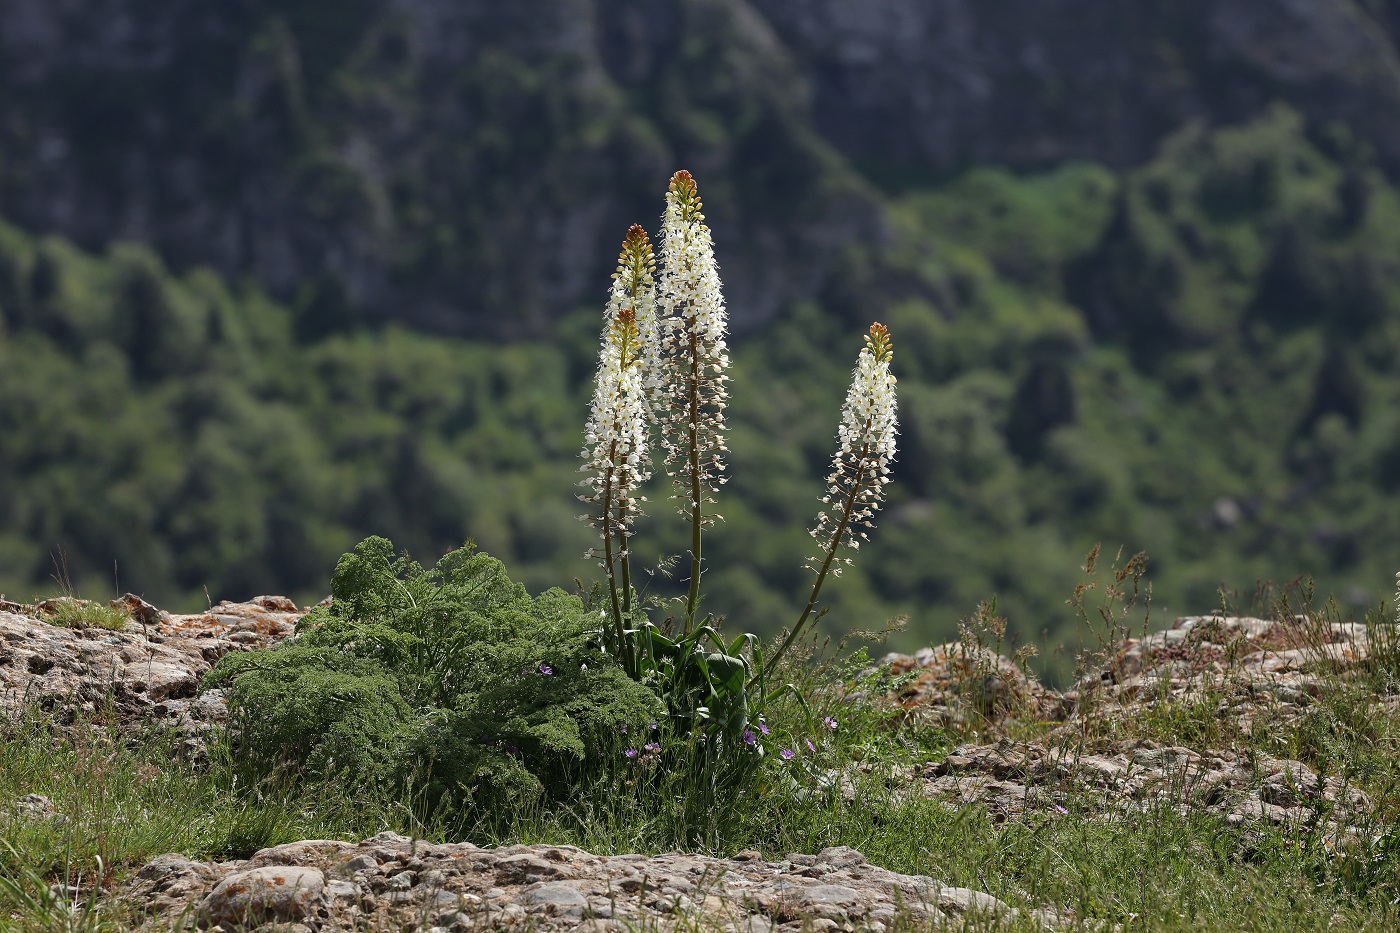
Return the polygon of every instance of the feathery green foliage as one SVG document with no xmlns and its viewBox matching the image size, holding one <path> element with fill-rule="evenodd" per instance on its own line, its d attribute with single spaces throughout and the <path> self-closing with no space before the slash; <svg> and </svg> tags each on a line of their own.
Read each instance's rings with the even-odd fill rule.
<svg viewBox="0 0 1400 933">
<path fill-rule="evenodd" d="M 577 598 L 555 589 L 532 599 L 498 561 L 467 546 L 445 555 L 431 571 L 395 553 L 389 540 L 369 538 L 339 560 L 332 584 L 333 602 L 306 615 L 290 641 L 264 651 L 226 656 L 208 676 L 207 685 L 228 684 L 243 759 L 264 774 L 282 765 L 316 775 L 336 771 L 352 782 L 402 794 L 422 791 L 434 803 L 472 808 L 564 797 L 579 782 L 613 760 L 621 733 L 642 730 L 663 711 L 650 690 L 632 681 L 598 646 L 600 620 Z"/>
</svg>

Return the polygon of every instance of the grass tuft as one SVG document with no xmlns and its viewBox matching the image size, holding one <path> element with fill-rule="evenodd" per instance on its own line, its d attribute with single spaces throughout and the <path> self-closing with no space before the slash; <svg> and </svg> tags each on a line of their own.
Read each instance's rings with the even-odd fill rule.
<svg viewBox="0 0 1400 933">
<path fill-rule="evenodd" d="M 36 607 L 40 619 L 51 624 L 74 629 L 97 627 L 115 631 L 123 629 L 131 617 L 125 610 L 115 606 L 69 596 L 62 596 L 41 601 Z"/>
</svg>

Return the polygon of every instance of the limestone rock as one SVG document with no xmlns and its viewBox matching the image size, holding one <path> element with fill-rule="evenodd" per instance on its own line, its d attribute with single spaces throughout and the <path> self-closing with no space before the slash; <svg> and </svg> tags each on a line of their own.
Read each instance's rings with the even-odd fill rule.
<svg viewBox="0 0 1400 933">
<path fill-rule="evenodd" d="M 385 833 L 360 843 L 305 841 L 263 850 L 246 862 L 196 863 L 177 855 L 161 856 L 142 869 L 125 893 L 135 901 L 153 905 L 152 927 L 171 922 L 197 902 L 201 922 L 230 928 L 262 922 L 304 923 L 321 928 L 411 929 L 528 926 L 537 930 L 572 930 L 585 922 L 603 929 L 680 929 L 769 930 L 788 923 L 821 930 L 886 929 L 898 918 L 917 924 L 950 920 L 965 913 L 1018 913 L 989 894 L 942 885 L 928 877 L 903 875 L 870 865 L 861 853 L 848 847 L 831 847 L 816 855 L 795 854 L 777 862 L 756 858 L 724 859 L 688 854 L 598 856 L 570 846 L 516 846 L 488 850 L 469 844 L 428 844 Z M 371 873 L 380 879 L 381 894 L 372 891 Z M 1043 927 L 1052 921 L 1031 917 Z"/>
<path fill-rule="evenodd" d="M 885 931 L 896 926 L 969 922 L 969 918 L 1000 917 L 1052 929 L 1074 920 L 1049 908 L 1021 912 L 991 894 L 872 866 L 858 850 L 843 845 L 769 861 L 750 849 L 729 860 L 691 854 L 598 856 L 571 846 L 521 845 L 487 850 L 468 843 L 431 844 L 386 831 L 361 842 L 309 839 L 265 849 L 244 860 L 205 864 L 172 853 L 149 862 L 120 891 L 157 930 L 196 916 L 204 926 L 231 929 L 274 923 L 311 930 L 529 928 L 541 931 L 655 929 Z M 1359 626 L 1207 616 L 1182 618 L 1170 629 L 1124 644 L 1075 691 L 1064 694 L 1045 688 L 993 653 L 945 645 L 883 659 L 889 673 L 908 678 L 888 699 L 905 715 L 972 716 L 993 734 L 1006 716 L 1053 714 L 1066 721 L 1031 740 L 972 741 L 919 768 L 880 765 L 882 778 L 896 793 L 985 808 L 997 819 L 1058 818 L 1074 807 L 1119 817 L 1162 807 L 1211 813 L 1227 823 L 1320 833 L 1329 846 L 1350 845 L 1373 804 L 1364 792 L 1301 761 L 1214 748 L 1120 739 L 1083 740 L 1094 716 L 1140 716 L 1155 702 L 1220 699 L 1223 714 L 1246 726 L 1258 712 L 1300 709 L 1326 688 L 1327 668 L 1353 664 L 1367 655 L 1367 630 Z M 186 695 L 220 652 L 269 644 L 290 634 L 301 613 L 286 599 L 265 597 L 191 616 L 173 616 L 142 604 L 126 603 L 133 620 L 122 632 L 63 630 L 34 619 L 23 606 L 0 610 L 0 685 L 81 707 L 102 668 L 123 722 L 164 716 L 206 726 L 224 715 L 221 694 Z M 831 786 L 852 797 L 877 765 L 859 762 L 828 775 Z M 51 802 L 31 794 L 13 806 L 31 818 L 58 818 Z"/>
<path fill-rule="evenodd" d="M 1005 742 L 961 746 L 941 761 L 911 771 L 904 777 L 925 796 L 958 805 L 981 804 L 1002 820 L 1036 811 L 1051 815 L 1066 812 L 1065 804 L 1088 805 L 1107 812 L 1141 811 L 1156 806 L 1213 813 L 1229 822 L 1267 822 L 1291 827 L 1316 826 L 1333 836 L 1350 833 L 1349 822 L 1373 809 L 1368 795 L 1335 776 L 1323 778 L 1301 762 L 1277 759 L 1261 754 L 1248 756 L 1226 751 L 1197 751 L 1180 747 L 1156 747 L 1147 742 L 1120 743 L 1117 750 L 1092 753 L 1045 745 Z"/>
<path fill-rule="evenodd" d="M 320 869 L 292 866 L 272 866 L 237 871 L 223 878 L 199 905 L 200 923 L 207 926 L 218 925 L 233 928 L 267 922 L 294 922 L 313 917 L 323 900 L 325 881 Z"/>
<path fill-rule="evenodd" d="M 1009 713 L 1042 706 L 1052 694 L 1010 660 L 989 649 L 957 642 L 921 649 L 913 655 L 891 653 L 881 659 L 877 667 L 906 680 L 891 697 L 910 716 L 933 725 L 964 724 L 972 717 L 997 719 Z"/>
<path fill-rule="evenodd" d="M 177 616 L 160 610 L 129 593 L 113 603 L 131 617 L 123 629 L 115 631 L 96 627 L 70 629 L 42 621 L 38 607 L 7 602 L 0 610 L 0 710 L 15 710 L 24 702 L 37 703 L 42 709 L 59 711 L 61 722 L 105 708 L 109 698 L 119 721 L 133 726 L 161 720 L 195 739 L 226 716 L 226 699 L 220 690 L 198 695 L 199 681 L 225 653 L 265 647 L 291 635 L 304 612 L 283 596 L 264 596 L 245 603 L 221 603 L 204 613 Z"/>
<path fill-rule="evenodd" d="M 21 819 L 29 822 L 42 823 L 47 823 L 54 826 L 62 826 L 68 822 L 68 817 L 59 811 L 52 801 L 48 797 L 38 794 L 30 793 L 22 796 L 12 805 L 12 812 Z"/>
</svg>

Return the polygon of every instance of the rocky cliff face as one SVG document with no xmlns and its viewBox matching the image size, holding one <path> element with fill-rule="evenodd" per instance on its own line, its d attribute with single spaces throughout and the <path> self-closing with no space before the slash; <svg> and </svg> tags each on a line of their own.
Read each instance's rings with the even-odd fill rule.
<svg viewBox="0 0 1400 933">
<path fill-rule="evenodd" d="M 1340 121 L 1400 168 L 1400 68 L 1395 47 L 1397 14 L 1389 0 L 1194 0 L 1188 3 L 1032 2 L 776 0 L 531 0 L 519 3 L 383 0 L 144 4 L 133 0 L 9 0 L 0 11 L 0 216 L 95 247 L 119 238 L 149 241 L 176 267 L 205 262 L 298 302 L 303 330 L 314 336 L 363 313 L 453 333 L 540 334 L 563 312 L 600 302 L 616 244 L 629 222 L 655 218 L 668 172 L 685 165 L 701 178 L 739 328 L 760 323 L 792 299 L 821 295 L 866 245 L 886 235 L 880 200 L 869 182 L 915 182 L 975 161 L 1034 166 L 1077 157 L 1125 165 L 1145 158 L 1164 136 L 1188 122 L 1238 121 L 1286 98 L 1320 127 Z"/>
<path fill-rule="evenodd" d="M 1274 100 L 1287 100 L 1320 125 L 1341 121 L 1372 142 L 1392 168 L 1400 167 L 1400 63 L 1396 51 L 1396 4 L 1355 4 L 1338 0 L 1152 0 L 1136 3 L 1017 0 L 993 4 L 964 0 L 879 0 L 855 5 L 841 0 L 754 0 L 812 82 L 816 128 L 839 149 L 875 169 L 916 175 L 981 161 L 1029 167 L 1070 159 L 1089 159 L 1122 166 L 1148 159 L 1164 136 L 1190 122 L 1236 122 L 1260 113 Z"/>
<path fill-rule="evenodd" d="M 841 243 L 879 233 L 877 201 L 808 127 L 806 84 L 761 16 L 741 3 L 611 5 L 578 0 L 510 4 L 426 0 L 162 5 L 150 10 L 118 0 L 101 5 L 20 1 L 0 11 L 0 93 L 10 102 L 0 130 L 0 214 L 31 228 L 64 233 L 90 246 L 118 238 L 150 241 L 176 266 L 207 261 L 229 275 L 250 274 L 278 295 L 300 300 L 309 330 L 333 326 L 356 308 L 444 331 L 530 335 L 581 303 L 600 304 L 622 234 L 633 221 L 655 226 L 668 176 L 684 165 L 699 174 L 741 324 L 771 315 L 782 301 L 820 288 L 823 268 Z"/>
</svg>

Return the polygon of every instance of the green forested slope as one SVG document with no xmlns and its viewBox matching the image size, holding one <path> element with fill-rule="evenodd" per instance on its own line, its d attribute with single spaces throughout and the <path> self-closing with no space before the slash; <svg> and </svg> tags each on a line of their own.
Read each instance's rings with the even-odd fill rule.
<svg viewBox="0 0 1400 933">
<path fill-rule="evenodd" d="M 1155 602 L 1165 614 L 1216 606 L 1219 585 L 1246 594 L 1257 581 L 1314 573 L 1322 590 L 1361 602 L 1380 598 L 1393 576 L 1400 482 L 1400 192 L 1345 133 L 1307 133 L 1297 115 L 1281 107 L 1243 127 L 1179 132 L 1148 165 L 1124 172 L 1078 163 L 1027 176 L 978 167 L 941 182 L 886 193 L 887 240 L 846 249 L 833 287 L 740 341 L 736 354 L 727 519 L 708 540 L 711 604 L 739 626 L 770 632 L 790 622 L 808 575 L 800 567 L 845 383 L 864 325 L 876 317 L 891 325 L 901 386 L 902 448 L 887 513 L 853 569 L 829 586 L 833 630 L 875 626 L 897 610 L 911 613 L 910 643 L 941 637 L 981 599 L 994 596 L 1022 637 L 1063 638 L 1068 596 L 1089 545 L 1148 550 Z M 298 331 L 292 310 L 201 269 L 175 276 L 146 248 L 116 245 L 99 257 L 5 226 L 0 254 L 0 589 L 21 597 L 50 588 L 51 552 L 61 544 L 81 591 L 101 596 L 119 584 L 170 606 L 276 591 L 319 598 L 336 556 L 364 534 L 382 534 L 426 560 L 471 536 L 533 588 L 592 575 L 572 484 L 606 280 L 596 282 L 597 301 L 562 320 L 552 341 L 488 344 L 422 335 L 390 325 L 323 336 Z M 681 551 L 683 530 L 656 490 L 640 556 Z"/>
</svg>

